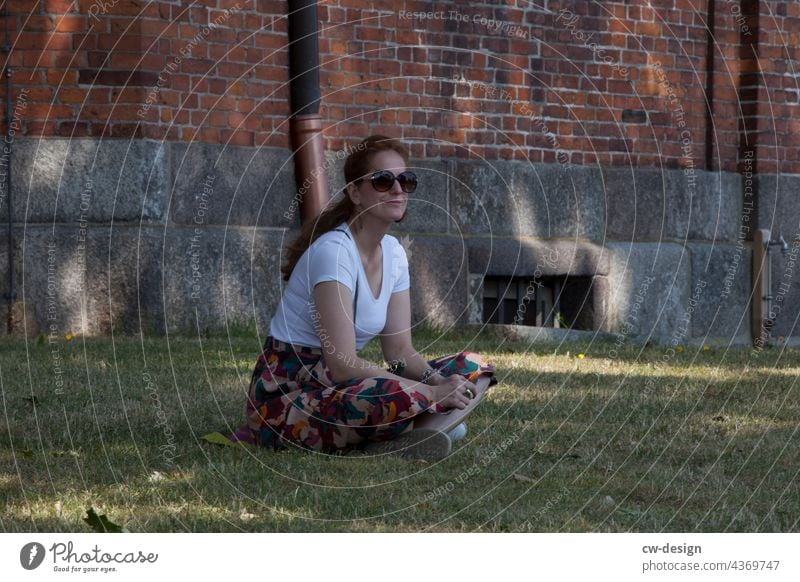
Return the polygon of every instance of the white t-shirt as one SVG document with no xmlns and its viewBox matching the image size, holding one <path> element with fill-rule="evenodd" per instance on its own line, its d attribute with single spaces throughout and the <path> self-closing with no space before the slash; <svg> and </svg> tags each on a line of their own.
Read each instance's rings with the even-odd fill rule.
<svg viewBox="0 0 800 582">
<path fill-rule="evenodd" d="M 358 295 L 355 326 L 356 338 L 356 349 L 360 350 L 385 327 L 388 305 L 391 294 L 409 289 L 410 285 L 407 256 L 403 247 L 395 237 L 386 234 L 381 241 L 383 266 L 380 294 L 376 299 L 369 285 L 357 247 L 347 224 L 343 222 L 337 229 L 346 229 L 347 233 L 337 230 L 330 231 L 320 236 L 302 255 L 291 274 L 276 313 L 270 322 L 270 335 L 279 340 L 298 345 L 324 349 L 320 337 L 324 330 L 317 334 L 318 316 L 314 301 L 313 290 L 317 283 L 328 281 L 337 281 L 346 286 L 354 297 L 358 280 Z"/>
</svg>

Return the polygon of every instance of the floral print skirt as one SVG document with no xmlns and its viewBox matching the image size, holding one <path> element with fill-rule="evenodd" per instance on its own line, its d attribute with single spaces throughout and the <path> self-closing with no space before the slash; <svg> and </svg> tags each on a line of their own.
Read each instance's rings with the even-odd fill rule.
<svg viewBox="0 0 800 582">
<path fill-rule="evenodd" d="M 284 448 L 293 444 L 303 448 L 330 453 L 345 451 L 371 440 L 376 441 L 391 439 L 411 429 L 414 417 L 434 407 L 436 413 L 447 413 L 441 405 L 432 403 L 420 392 L 402 389 L 399 381 L 389 377 L 358 378 L 339 383 L 333 383 L 321 349 L 287 344 L 268 335 L 256 364 L 251 380 L 246 408 L 247 423 L 231 435 L 230 439 L 277 448 Z M 474 352 L 460 352 L 427 362 L 442 375 L 460 374 L 474 383 L 480 375 L 490 375 L 492 384 L 496 383 L 493 365 Z"/>
</svg>

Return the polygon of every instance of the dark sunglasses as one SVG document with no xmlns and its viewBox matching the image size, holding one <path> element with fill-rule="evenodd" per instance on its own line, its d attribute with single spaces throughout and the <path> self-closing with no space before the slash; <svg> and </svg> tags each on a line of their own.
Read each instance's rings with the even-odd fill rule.
<svg viewBox="0 0 800 582">
<path fill-rule="evenodd" d="M 390 170 L 381 170 L 372 174 L 371 178 L 371 184 L 374 189 L 379 192 L 384 192 L 388 191 L 393 187 L 395 180 L 400 184 L 402 190 L 406 193 L 411 193 L 415 191 L 418 183 L 418 179 L 415 173 L 410 171 L 406 171 L 396 176 Z M 359 183 L 363 178 L 357 180 Z"/>
</svg>

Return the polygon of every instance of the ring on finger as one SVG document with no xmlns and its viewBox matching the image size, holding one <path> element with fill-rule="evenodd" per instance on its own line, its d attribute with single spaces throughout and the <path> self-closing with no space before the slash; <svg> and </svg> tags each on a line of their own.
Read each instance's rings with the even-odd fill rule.
<svg viewBox="0 0 800 582">
<path fill-rule="evenodd" d="M 469 387 L 465 389 L 465 393 L 469 398 L 470 400 L 474 399 L 475 395 L 473 391 Z"/>
</svg>

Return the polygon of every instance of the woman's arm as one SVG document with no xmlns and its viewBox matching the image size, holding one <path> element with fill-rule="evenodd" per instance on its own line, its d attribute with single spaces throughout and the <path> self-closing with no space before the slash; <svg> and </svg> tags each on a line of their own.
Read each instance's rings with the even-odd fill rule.
<svg viewBox="0 0 800 582">
<path fill-rule="evenodd" d="M 474 395 L 476 387 L 460 375 L 454 375 L 445 378 L 431 368 L 427 361 L 412 346 L 410 294 L 407 289 L 405 291 L 393 293 L 388 306 L 386 324 L 380 335 L 380 339 L 385 359 L 397 374 L 406 378 L 419 381 L 424 378 L 426 383 L 437 387 L 436 391 L 451 396 L 456 403 L 455 407 L 464 408 L 460 404 L 469 402 L 469 398 L 463 394 L 468 387 Z"/>
<path fill-rule="evenodd" d="M 380 366 L 361 358 L 357 354 L 352 308 L 353 299 L 350 290 L 344 285 L 336 281 L 327 281 L 316 285 L 314 289 L 314 300 L 318 311 L 312 314 L 312 323 L 319 338 L 326 364 L 335 383 L 354 378 L 366 378 L 380 376 L 386 376 L 405 381 L 405 378 L 390 373 Z"/>
<path fill-rule="evenodd" d="M 317 310 L 312 316 L 312 321 L 320 342 L 325 361 L 334 382 L 341 382 L 354 378 L 387 377 L 400 381 L 404 389 L 412 389 L 421 393 L 429 400 L 437 402 L 446 407 L 464 408 L 469 399 L 463 401 L 463 396 L 443 387 L 425 385 L 388 372 L 380 366 L 359 357 L 356 352 L 355 333 L 352 310 L 352 294 L 346 286 L 336 281 L 326 281 L 316 285 L 314 289 L 314 299 Z"/>
<path fill-rule="evenodd" d="M 429 373 L 431 369 L 427 362 L 413 347 L 411 334 L 410 297 L 409 290 L 393 293 L 388 306 L 386 324 L 380 335 L 381 344 L 385 360 L 398 374 L 406 378 L 418 380 Z M 437 373 L 432 373 L 426 380 L 427 384 L 438 385 L 445 379 Z"/>
</svg>

